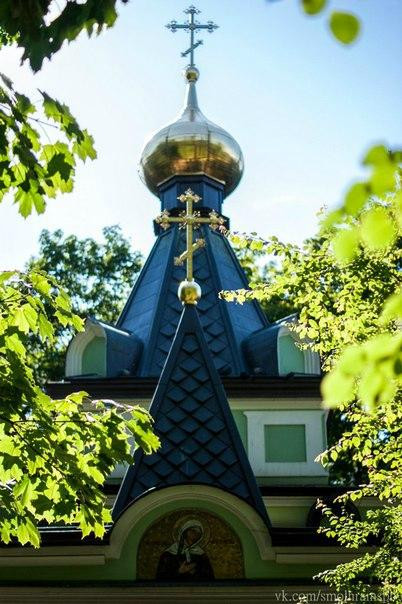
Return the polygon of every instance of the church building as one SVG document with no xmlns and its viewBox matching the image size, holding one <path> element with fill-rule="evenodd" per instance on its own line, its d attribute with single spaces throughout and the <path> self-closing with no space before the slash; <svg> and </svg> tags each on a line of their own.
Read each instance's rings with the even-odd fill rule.
<svg viewBox="0 0 402 604">
<path fill-rule="evenodd" d="M 317 573 L 350 558 L 350 554 L 316 531 L 321 519 L 315 505 L 319 498 L 331 501 L 340 491 L 329 485 L 327 472 L 315 459 L 326 447 L 326 412 L 320 405 L 320 361 L 316 353 L 300 348 L 295 334 L 289 327 L 295 316 L 270 323 L 257 301 L 241 305 L 220 300 L 218 292 L 248 287 L 246 276 L 224 232 L 230 228 L 230 201 L 243 174 L 243 155 L 236 138 L 204 116 L 197 101 L 198 70 L 194 63 L 195 33 L 215 30 L 215 24 L 195 22 L 196 8 L 188 8 L 186 23 L 171 22 L 168 27 L 173 31 L 182 29 L 190 33 L 189 64 L 184 72 L 186 89 L 184 108 L 177 119 L 156 133 L 146 144 L 140 160 L 140 174 L 148 190 L 144 194 L 161 204 L 154 222 L 155 243 L 115 326 L 88 317 L 84 332 L 77 334 L 68 347 L 65 380 L 47 385 L 47 392 L 56 399 L 82 389 L 94 398 L 142 405 L 149 409 L 162 447 L 150 456 L 137 449 L 132 467 L 117 467 L 105 485 L 114 520 L 103 538 L 83 538 L 76 527 L 53 526 L 42 529 L 42 546 L 39 550 L 15 545 L 0 548 L 0 583 L 9 586 L 9 602 L 133 602 L 302 602 L 304 594 L 325 592 L 325 588 L 312 580 Z"/>
</svg>

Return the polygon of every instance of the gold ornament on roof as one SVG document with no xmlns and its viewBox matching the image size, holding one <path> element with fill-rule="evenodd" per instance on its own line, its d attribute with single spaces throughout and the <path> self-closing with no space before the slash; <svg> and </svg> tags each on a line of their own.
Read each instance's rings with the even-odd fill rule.
<svg viewBox="0 0 402 604">
<path fill-rule="evenodd" d="M 186 204 L 186 209 L 177 216 L 171 216 L 169 212 L 165 210 L 156 217 L 155 222 L 166 230 L 173 224 L 178 224 L 179 228 L 186 228 L 186 250 L 179 256 L 174 259 L 175 265 L 181 265 L 186 261 L 186 280 L 181 283 L 179 287 L 178 295 L 183 304 L 196 304 L 201 296 L 201 289 L 198 284 L 194 281 L 193 272 L 193 257 L 195 252 L 200 248 L 205 246 L 205 240 L 201 238 L 194 240 L 194 229 L 199 228 L 201 224 L 207 224 L 211 229 L 215 230 L 224 224 L 224 218 L 214 211 L 209 212 L 208 217 L 202 217 L 200 211 L 194 211 L 194 204 L 199 202 L 202 199 L 189 188 L 183 194 L 178 197 L 179 201 Z"/>
</svg>

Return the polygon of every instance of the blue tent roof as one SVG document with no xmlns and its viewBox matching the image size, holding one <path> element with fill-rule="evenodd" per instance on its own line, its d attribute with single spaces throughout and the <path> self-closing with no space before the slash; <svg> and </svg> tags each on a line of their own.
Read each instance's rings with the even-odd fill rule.
<svg viewBox="0 0 402 604">
<path fill-rule="evenodd" d="M 249 370 L 242 349 L 242 342 L 250 334 L 267 326 L 267 320 L 256 302 L 243 305 L 229 304 L 218 298 L 218 292 L 224 289 L 235 289 L 247 287 L 247 281 L 243 271 L 226 238 L 208 227 L 204 226 L 197 231 L 197 236 L 206 239 L 206 248 L 197 252 L 194 259 L 194 273 L 203 293 L 198 306 L 199 316 L 212 357 L 218 372 L 224 375 L 238 376 Z M 185 232 L 176 226 L 160 234 L 142 271 L 117 324 L 117 328 L 128 330 L 141 339 L 144 345 L 142 356 L 136 375 L 145 376 L 159 376 L 167 357 L 179 320 L 182 308 L 177 296 L 178 285 L 185 275 L 184 267 L 174 265 L 174 257 L 180 255 L 185 248 Z"/>
<path fill-rule="evenodd" d="M 254 507 L 268 525 L 269 520 L 249 462 L 232 416 L 220 378 L 217 373 L 195 306 L 185 306 L 165 365 L 158 384 L 150 409 L 155 421 L 154 430 L 161 440 L 161 448 L 153 455 L 145 455 L 140 449 L 135 453 L 135 464 L 128 469 L 117 497 L 113 511 L 114 519 L 131 503 L 151 490 L 182 484 L 204 484 L 226 490 Z"/>
</svg>

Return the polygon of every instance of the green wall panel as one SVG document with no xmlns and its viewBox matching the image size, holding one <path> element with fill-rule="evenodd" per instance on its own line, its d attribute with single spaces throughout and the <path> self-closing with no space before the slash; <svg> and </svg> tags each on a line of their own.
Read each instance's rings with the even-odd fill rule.
<svg viewBox="0 0 402 604">
<path fill-rule="evenodd" d="M 305 424 L 296 424 L 282 425 L 276 424 L 274 425 L 264 425 L 265 449 L 265 458 L 266 462 L 306 462 L 306 447 Z"/>
</svg>

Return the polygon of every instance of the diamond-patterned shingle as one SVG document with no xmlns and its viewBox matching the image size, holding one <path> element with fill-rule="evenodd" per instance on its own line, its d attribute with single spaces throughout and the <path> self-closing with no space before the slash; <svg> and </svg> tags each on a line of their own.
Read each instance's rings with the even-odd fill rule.
<svg viewBox="0 0 402 604">
<path fill-rule="evenodd" d="M 264 520 L 268 523 L 266 512 L 256 482 L 241 441 L 218 374 L 214 365 L 195 306 L 185 306 L 177 331 L 150 408 L 155 421 L 154 428 L 161 440 L 162 446 L 155 454 L 148 456 L 137 450 L 134 465 L 128 469 L 117 498 L 113 513 L 115 518 L 131 503 L 152 489 L 184 484 L 200 483 L 224 489 L 239 497 L 255 508 Z M 198 372 L 197 380 L 191 375 L 191 371 Z"/>
</svg>

